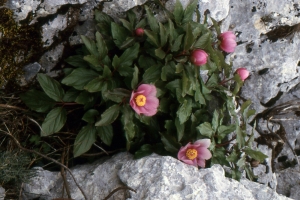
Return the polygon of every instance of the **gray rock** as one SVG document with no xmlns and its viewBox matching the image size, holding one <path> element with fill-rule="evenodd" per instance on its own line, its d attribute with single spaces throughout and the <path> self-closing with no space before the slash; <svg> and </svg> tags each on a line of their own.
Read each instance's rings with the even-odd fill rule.
<svg viewBox="0 0 300 200">
<path fill-rule="evenodd" d="M 300 188 L 300 168 L 298 164 L 297 166 L 283 170 L 279 172 L 278 171 L 276 175 L 277 177 L 278 183 L 276 191 L 280 194 L 290 197 L 294 199 L 300 199 L 300 192 L 299 194 Z"/>
<path fill-rule="evenodd" d="M 42 67 L 42 69 L 46 71 L 47 73 L 50 72 L 61 59 L 63 51 L 65 47 L 64 44 L 60 44 L 58 45 L 52 49 L 48 51 L 40 58 L 39 62 Z"/>
<path fill-rule="evenodd" d="M 124 185 L 118 178 L 117 174 L 123 164 L 129 160 L 132 160 L 132 155 L 125 153 L 121 153 L 107 160 L 107 158 L 101 159 L 96 162 L 92 164 L 88 164 L 77 166 L 72 169 L 71 170 L 77 181 L 82 188 L 85 192 L 89 200 L 96 199 L 104 199 L 110 192 L 116 188 Z M 63 181 L 60 172 L 50 172 L 46 170 L 40 170 L 38 176 L 32 179 L 30 183 L 24 184 L 23 193 L 23 200 L 31 199 L 39 197 L 44 200 L 50 200 L 56 198 L 61 198 L 61 195 L 64 193 L 64 198 L 67 198 L 66 192 L 64 192 Z M 70 190 L 72 198 L 78 200 L 84 199 L 82 194 L 78 188 L 69 174 L 67 172 L 67 180 Z M 118 200 L 124 200 L 128 193 L 124 190 L 120 190 L 114 194 L 112 198 Z"/>
<path fill-rule="evenodd" d="M 41 69 L 41 65 L 38 63 L 37 62 L 24 66 L 23 71 L 26 73 L 24 74 L 25 78 L 26 82 L 27 82 L 31 81 L 40 70 Z"/>
<path fill-rule="evenodd" d="M 129 161 L 125 164 L 124 164 L 119 172 L 120 179 L 127 185 L 137 191 L 136 193 L 130 191 L 131 196 L 130 200 L 149 199 L 200 199 L 204 200 L 223 199 L 262 199 L 289 199 L 285 197 L 277 194 L 276 192 L 268 187 L 245 179 L 240 182 L 225 177 L 223 168 L 219 165 L 214 165 L 213 167 L 199 170 L 195 167 L 187 165 L 171 157 L 164 157 L 153 154 L 152 155 L 138 160 Z"/>
<path fill-rule="evenodd" d="M 5 189 L 4 188 L 0 186 L 0 200 L 4 200 L 5 196 Z"/>
<path fill-rule="evenodd" d="M 103 199 L 113 190 L 121 186 L 128 186 L 137 192 L 130 191 L 130 194 L 124 190 L 120 190 L 113 195 L 112 199 L 122 200 L 159 199 L 174 199 L 178 200 L 182 199 L 209 200 L 220 199 L 263 200 L 267 199 L 278 200 L 288 200 L 289 198 L 279 195 L 273 190 L 263 185 L 244 179 L 239 182 L 235 180 L 225 177 L 223 168 L 219 165 L 214 165 L 213 167 L 205 169 L 199 169 L 193 166 L 187 165 L 174 158 L 167 156 L 161 156 L 154 154 L 137 160 L 133 160 L 133 156 L 127 153 L 120 153 L 109 159 L 101 159 L 92 164 L 86 164 L 75 167 L 71 170 L 77 181 L 90 199 Z M 63 183 L 60 173 L 56 172 L 50 172 L 39 168 L 37 177 L 31 179 L 29 184 L 24 184 L 22 197 L 24 200 L 38 198 L 46 200 L 56 198 L 61 198 L 63 187 Z M 83 199 L 83 196 L 68 174 L 67 179 L 69 185 L 72 198 L 78 200 Z"/>
</svg>

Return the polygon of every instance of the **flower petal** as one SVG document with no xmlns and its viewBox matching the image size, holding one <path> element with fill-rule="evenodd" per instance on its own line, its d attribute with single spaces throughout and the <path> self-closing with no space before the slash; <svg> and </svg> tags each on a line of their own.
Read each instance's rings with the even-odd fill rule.
<svg viewBox="0 0 300 200">
<path fill-rule="evenodd" d="M 210 146 L 211 142 L 211 140 L 209 139 L 201 139 L 196 141 L 192 144 L 195 145 L 198 147 L 201 147 L 199 146 L 207 148 Z"/>
<path fill-rule="evenodd" d="M 150 84 L 142 84 L 138 87 L 137 92 L 142 94 L 147 97 L 148 96 L 156 96 L 157 91 L 155 86 Z"/>
<path fill-rule="evenodd" d="M 207 160 L 211 158 L 212 156 L 211 152 L 206 148 L 204 147 L 199 147 L 196 149 L 198 154 L 197 157 L 198 158 Z"/>
<path fill-rule="evenodd" d="M 205 168 L 205 160 L 201 159 L 199 159 L 198 158 L 197 163 L 200 167 Z"/>
</svg>

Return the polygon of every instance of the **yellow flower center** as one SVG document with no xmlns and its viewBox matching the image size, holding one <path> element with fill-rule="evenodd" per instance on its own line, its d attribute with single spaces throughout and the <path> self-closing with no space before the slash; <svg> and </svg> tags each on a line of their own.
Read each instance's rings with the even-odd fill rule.
<svg viewBox="0 0 300 200">
<path fill-rule="evenodd" d="M 198 153 L 197 154 L 197 150 L 193 149 L 188 149 L 186 152 L 186 157 L 191 160 L 192 160 L 196 158 Z"/>
<path fill-rule="evenodd" d="M 146 97 L 143 95 L 138 95 L 135 99 L 136 104 L 139 106 L 144 106 L 146 103 Z"/>
</svg>

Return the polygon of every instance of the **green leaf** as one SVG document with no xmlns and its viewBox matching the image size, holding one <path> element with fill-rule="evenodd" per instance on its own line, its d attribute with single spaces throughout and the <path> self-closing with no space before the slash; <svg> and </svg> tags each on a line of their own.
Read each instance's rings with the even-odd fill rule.
<svg viewBox="0 0 300 200">
<path fill-rule="evenodd" d="M 93 92 L 97 92 L 102 90 L 104 85 L 104 82 L 102 77 L 98 77 L 94 79 L 89 82 L 85 85 L 84 89 L 92 93 Z"/>
<path fill-rule="evenodd" d="M 103 38 L 99 32 L 97 31 L 95 35 L 96 37 L 96 41 L 97 49 L 99 54 L 99 58 L 100 60 L 104 59 L 104 58 L 107 54 L 108 50 L 105 42 Z"/>
<path fill-rule="evenodd" d="M 234 79 L 236 82 L 235 83 L 235 87 L 233 92 L 231 92 L 235 95 L 239 92 L 241 87 L 242 87 L 244 82 L 241 80 L 239 75 L 237 74 L 235 74 Z"/>
<path fill-rule="evenodd" d="M 71 56 L 64 60 L 66 62 L 71 65 L 75 67 L 79 67 L 86 68 L 88 66 L 86 62 L 83 60 L 83 56 L 81 55 L 74 55 L 76 56 Z"/>
<path fill-rule="evenodd" d="M 199 38 L 194 44 L 193 47 L 196 48 L 205 49 L 206 47 L 209 43 L 211 35 L 210 32 L 208 32 L 206 33 Z"/>
<path fill-rule="evenodd" d="M 49 111 L 52 107 L 53 108 L 56 103 L 53 99 L 49 98 L 44 92 L 35 90 L 33 90 L 35 89 L 27 91 L 27 92 L 20 95 L 21 100 L 26 104 L 26 106 L 33 110 L 37 112 L 41 112 L 41 113 Z"/>
<path fill-rule="evenodd" d="M 120 106 L 116 104 L 117 105 L 114 105 L 110 107 L 102 114 L 101 115 L 101 120 L 100 120 L 94 124 L 96 125 L 94 126 L 106 126 L 110 124 L 115 121 L 119 114 Z"/>
<path fill-rule="evenodd" d="M 180 145 L 177 141 L 176 138 L 165 133 L 161 133 L 161 140 L 163 143 L 166 150 L 172 153 L 178 153 L 179 147 L 180 149 Z"/>
<path fill-rule="evenodd" d="M 187 121 L 191 114 L 192 110 L 192 100 L 189 98 L 184 100 L 183 104 L 181 104 L 181 105 L 177 112 L 177 116 L 179 119 L 180 124 L 182 124 Z"/>
<path fill-rule="evenodd" d="M 218 139 L 218 143 L 220 143 L 222 139 L 223 140 L 229 133 L 233 133 L 231 132 L 235 131 L 236 127 L 237 126 L 233 124 L 228 126 L 223 125 L 219 126 L 218 129 L 218 136 L 217 134 Z"/>
<path fill-rule="evenodd" d="M 206 105 L 206 102 L 204 96 L 201 91 L 201 90 L 200 86 L 201 87 L 198 81 L 196 81 L 196 85 L 195 88 L 196 86 L 195 95 L 195 101 L 196 101 L 203 105 Z"/>
<path fill-rule="evenodd" d="M 123 27 L 113 22 L 112 21 L 111 26 L 112 36 L 114 40 L 114 42 L 119 48 L 123 43 L 130 34 L 130 32 L 128 31 Z"/>
<path fill-rule="evenodd" d="M 227 160 L 226 159 L 225 154 L 226 156 L 226 152 L 224 148 L 222 147 L 220 148 L 216 148 L 214 152 L 213 151 L 213 156 L 211 160 L 211 165 L 217 164 L 224 165 L 229 167 L 230 166 Z"/>
<path fill-rule="evenodd" d="M 96 129 L 94 126 L 90 125 L 82 127 L 80 131 L 76 137 L 74 144 L 74 148 L 73 151 L 74 157 L 77 157 L 88 151 L 96 140 Z"/>
<path fill-rule="evenodd" d="M 94 96 L 93 94 L 86 91 L 84 91 L 80 92 L 80 93 L 75 100 L 76 103 L 83 104 L 83 105 L 88 103 L 94 101 Z"/>
<path fill-rule="evenodd" d="M 181 73 L 184 69 L 184 67 L 182 63 L 178 63 L 176 66 L 176 71 L 174 72 L 178 73 Z"/>
<path fill-rule="evenodd" d="M 135 45 L 125 50 L 124 52 L 119 59 L 120 59 L 121 66 L 131 66 L 133 62 L 133 60 L 137 58 L 138 56 L 139 51 L 139 47 L 140 47 L 138 43 L 135 44 Z"/>
<path fill-rule="evenodd" d="M 181 22 L 183 18 L 184 12 L 181 2 L 178 0 L 176 0 L 175 7 L 173 13 L 175 20 L 177 24 L 181 24 Z"/>
<path fill-rule="evenodd" d="M 101 65 L 103 64 L 100 62 L 99 58 L 95 57 L 97 56 L 91 55 L 87 55 L 83 57 L 84 60 L 91 64 L 91 68 L 95 69 L 97 71 L 102 71 L 103 69 Z"/>
<path fill-rule="evenodd" d="M 182 39 L 184 35 L 185 34 L 183 34 L 179 35 L 175 40 L 174 43 L 171 47 L 171 51 L 174 52 L 178 51 L 180 48 L 181 43 L 182 45 Z"/>
<path fill-rule="evenodd" d="M 172 61 L 167 63 L 162 67 L 161 78 L 164 81 L 171 80 L 175 78 L 174 75 L 174 73 L 176 69 L 175 62 Z"/>
<path fill-rule="evenodd" d="M 186 30 L 186 34 L 184 40 L 184 51 L 188 51 L 191 47 L 194 42 L 194 36 L 192 32 L 192 29 L 190 23 L 188 23 Z"/>
<path fill-rule="evenodd" d="M 180 124 L 179 120 L 177 117 L 175 120 L 175 124 L 177 131 L 177 141 L 180 141 L 184 135 L 185 125 L 186 124 Z"/>
<path fill-rule="evenodd" d="M 144 32 L 150 40 L 150 42 L 151 40 L 153 44 L 157 47 L 161 46 L 159 45 L 157 32 L 146 30 L 144 30 Z"/>
<path fill-rule="evenodd" d="M 167 43 L 168 35 L 165 28 L 163 24 L 159 22 L 160 32 L 160 46 L 162 47 Z"/>
<path fill-rule="evenodd" d="M 132 10 L 128 10 L 126 13 L 130 23 L 133 27 L 134 24 L 136 24 L 136 13 Z"/>
<path fill-rule="evenodd" d="M 123 102 L 121 101 L 125 98 L 130 98 L 131 92 L 131 91 L 121 88 L 115 88 L 114 90 L 105 92 L 105 97 L 113 101 L 118 103 Z"/>
<path fill-rule="evenodd" d="M 131 88 L 134 89 L 135 89 L 138 83 L 138 77 L 139 71 L 138 67 L 135 66 L 134 69 L 133 77 L 131 81 Z"/>
<path fill-rule="evenodd" d="M 161 66 L 159 65 L 154 65 L 150 67 L 144 72 L 143 77 L 143 82 L 146 83 L 153 83 L 159 79 L 161 72 Z"/>
<path fill-rule="evenodd" d="M 42 127 L 41 136 L 47 136 L 57 132 L 63 127 L 67 119 L 67 113 L 65 109 L 61 107 L 57 107 L 53 109 L 47 114 L 47 115 L 41 127 L 41 129 Z"/>
<path fill-rule="evenodd" d="M 157 33 L 159 32 L 159 27 L 156 19 L 153 14 L 149 9 L 149 7 L 145 5 L 145 8 L 147 16 L 148 23 L 152 31 L 153 31 Z"/>
<path fill-rule="evenodd" d="M 92 39 L 90 39 L 83 35 L 81 35 L 81 38 L 86 47 L 90 53 L 91 54 L 97 57 L 99 57 L 98 51 L 95 43 Z"/>
<path fill-rule="evenodd" d="M 149 155 L 153 153 L 152 146 L 149 144 L 145 144 L 141 146 L 140 149 L 135 152 L 134 157 L 136 159 L 144 157 Z"/>
<path fill-rule="evenodd" d="M 213 23 L 215 29 L 217 33 L 217 35 L 220 35 L 221 34 L 220 25 L 219 27 L 218 23 L 214 18 L 210 17 Z"/>
<path fill-rule="evenodd" d="M 79 90 L 83 90 L 85 85 L 89 82 L 100 75 L 95 72 L 95 71 L 88 69 L 82 68 L 78 68 L 74 70 L 73 70 L 71 74 L 70 74 L 61 81 L 64 84 L 69 86 L 73 86 L 75 89 Z"/>
<path fill-rule="evenodd" d="M 177 34 L 175 30 L 174 25 L 171 19 L 168 19 L 168 30 L 169 38 L 169 42 L 171 45 L 176 38 L 177 38 Z"/>
<path fill-rule="evenodd" d="M 49 97 L 56 101 L 62 101 L 64 95 L 64 91 L 61 86 L 59 82 L 44 74 L 38 73 L 37 75 L 37 79 L 44 91 Z"/>
<path fill-rule="evenodd" d="M 236 136 L 237 140 L 238 146 L 239 149 L 245 146 L 245 140 L 246 134 L 241 130 L 240 126 L 236 126 L 236 132 L 237 138 Z"/>
<path fill-rule="evenodd" d="M 214 135 L 215 131 L 212 128 L 211 124 L 207 122 L 205 122 L 203 123 L 197 127 L 197 129 L 201 134 L 202 135 L 207 137 L 210 138 Z"/>
<path fill-rule="evenodd" d="M 186 23 L 192 21 L 193 19 L 193 15 L 196 8 L 197 8 L 198 0 L 192 0 L 189 5 L 188 5 L 184 11 L 182 22 L 182 23 Z"/>
<path fill-rule="evenodd" d="M 96 127 L 97 133 L 100 138 L 106 145 L 110 146 L 113 138 L 113 130 L 112 125 L 107 125 L 109 126 L 100 126 Z"/>
<path fill-rule="evenodd" d="M 146 18 L 144 18 L 140 20 L 135 27 L 136 28 L 144 28 L 147 24 Z"/>
<path fill-rule="evenodd" d="M 120 49 L 124 49 L 128 48 L 134 44 L 136 40 L 136 38 L 132 37 L 128 37 L 122 44 L 120 47 Z"/>
<path fill-rule="evenodd" d="M 122 110 L 123 114 L 121 118 L 124 128 L 126 138 L 127 142 L 130 142 L 134 137 L 136 133 L 135 128 L 135 124 L 133 122 L 133 118 L 134 114 L 129 106 L 124 106 Z M 128 151 L 130 147 L 127 147 L 127 149 Z"/>
<path fill-rule="evenodd" d="M 207 87 L 212 88 L 217 87 L 219 84 L 219 78 L 218 74 L 214 73 L 213 73 L 209 79 L 206 84 Z"/>
<path fill-rule="evenodd" d="M 220 119 L 219 118 L 219 113 L 216 109 L 213 114 L 212 125 L 212 127 L 214 131 L 217 131 L 217 127 L 218 129 Z"/>
<path fill-rule="evenodd" d="M 71 88 L 68 90 L 67 91 L 64 96 L 63 99 L 64 102 L 74 102 L 78 95 L 79 95 L 80 91 L 77 90 L 73 88 Z"/>
<path fill-rule="evenodd" d="M 166 55 L 164 51 L 160 48 L 159 48 L 155 50 L 155 54 L 158 58 L 163 59 Z"/>
<path fill-rule="evenodd" d="M 93 123 L 95 122 L 95 118 L 99 115 L 99 112 L 98 111 L 94 109 L 89 109 L 91 110 L 86 111 L 82 118 L 82 120 L 83 120 L 89 123 Z"/>
<path fill-rule="evenodd" d="M 133 32 L 133 30 L 134 32 L 133 27 L 131 23 L 124 19 L 119 19 L 122 23 L 124 27 L 130 31 L 131 32 Z"/>
<path fill-rule="evenodd" d="M 267 158 L 269 157 L 267 156 L 261 152 L 256 150 L 254 150 L 248 147 L 244 148 L 243 150 L 247 155 L 256 160 L 260 162 L 262 162 Z"/>
</svg>

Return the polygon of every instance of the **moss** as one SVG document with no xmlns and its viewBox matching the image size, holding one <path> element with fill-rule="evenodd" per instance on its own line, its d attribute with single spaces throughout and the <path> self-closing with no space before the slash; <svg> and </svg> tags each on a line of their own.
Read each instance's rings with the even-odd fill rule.
<svg viewBox="0 0 300 200">
<path fill-rule="evenodd" d="M 13 12 L 5 7 L 0 10 L 0 67 L 0 86 L 1 88 L 8 83 L 15 86 L 16 81 L 18 76 L 20 76 L 23 72 L 23 66 L 34 61 L 38 60 L 38 59 L 43 51 L 40 29 L 37 25 L 25 25 L 27 24 L 21 26 L 16 23 L 13 18 Z M 4 2 L 0 0 L 0 5 Z"/>
</svg>

